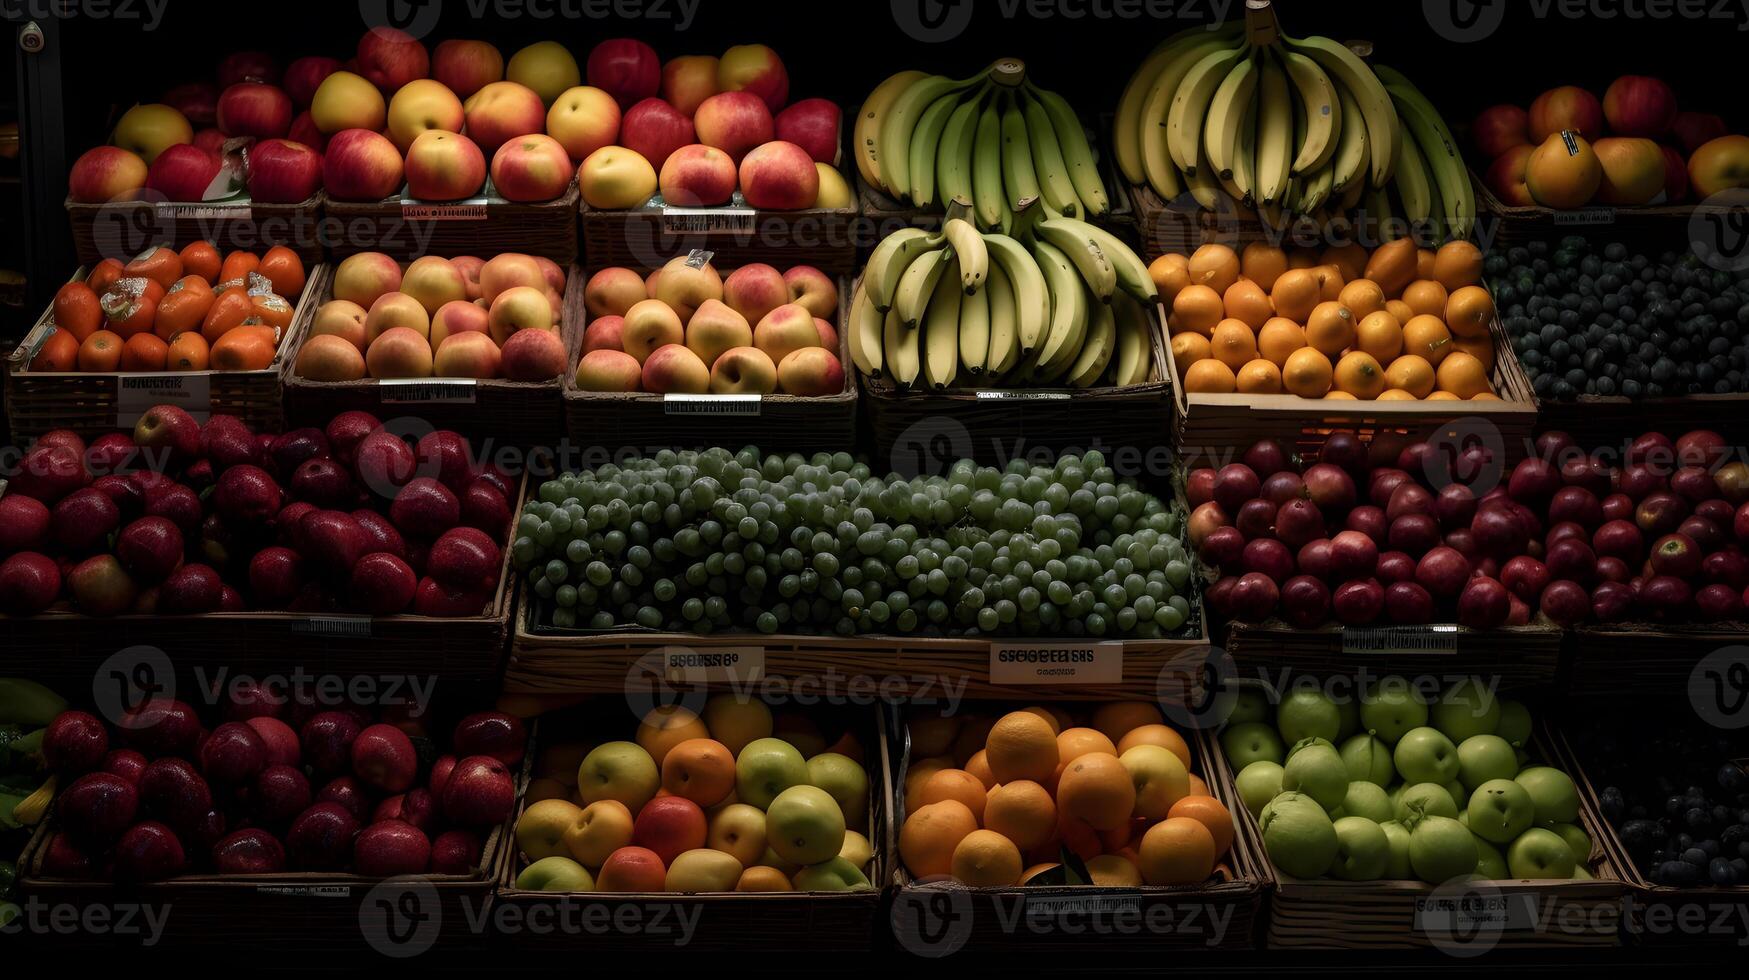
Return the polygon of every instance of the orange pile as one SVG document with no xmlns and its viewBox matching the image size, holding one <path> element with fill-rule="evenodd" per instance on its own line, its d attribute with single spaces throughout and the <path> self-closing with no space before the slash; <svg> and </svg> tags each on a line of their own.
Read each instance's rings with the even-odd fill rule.
<svg viewBox="0 0 1749 980">
<path fill-rule="evenodd" d="M 1153 262 L 1149 271 L 1171 311 L 1168 323 L 1173 357 L 1184 389 L 1194 393 L 1289 394 L 1312 399 L 1405 400 L 1497 400 L 1490 381 L 1496 355 L 1489 328 L 1495 313 L 1493 300 L 1481 283 L 1482 253 L 1469 242 L 1450 242 L 1434 252 L 1402 238 L 1368 253 L 1359 245 L 1287 251 L 1262 242 L 1246 245 L 1241 255 L 1223 244 L 1205 245 L 1192 255 L 1167 254 Z"/>
<path fill-rule="evenodd" d="M 912 763 L 904 781 L 905 816 L 898 841 L 901 859 L 914 878 L 949 877 L 974 888 L 1019 886 L 1060 865 L 1065 851 L 1083 860 L 1095 886 L 1194 885 L 1208 880 L 1233 842 L 1233 817 L 1193 773 L 1190 747 L 1151 704 L 1119 701 L 1098 707 L 1082 725 L 1059 708 L 1031 707 L 994 718 L 925 718 L 910 724 Z"/>
<path fill-rule="evenodd" d="M 223 257 L 210 242 L 194 242 L 179 251 L 163 246 L 151 248 L 126 264 L 110 257 L 97 264 L 85 280 L 65 284 L 51 303 L 54 330 L 31 360 L 30 370 L 59 372 L 248 371 L 268 368 L 295 314 L 294 302 L 306 283 L 303 263 L 294 251 L 277 245 L 261 255 L 237 250 Z"/>
</svg>

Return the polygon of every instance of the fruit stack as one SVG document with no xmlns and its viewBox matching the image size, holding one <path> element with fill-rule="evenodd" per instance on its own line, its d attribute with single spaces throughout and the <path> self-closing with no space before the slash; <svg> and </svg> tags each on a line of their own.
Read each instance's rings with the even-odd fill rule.
<svg viewBox="0 0 1749 980">
<path fill-rule="evenodd" d="M 566 728 L 564 715 L 542 718 L 542 748 L 514 830 L 520 861 L 513 888 L 532 892 L 872 892 L 877 864 L 870 821 L 871 787 L 862 739 L 850 730 L 829 744 L 813 718 L 791 712 L 774 713 L 762 700 L 726 692 L 707 699 L 699 713 L 682 706 L 656 707 L 641 720 L 633 739 L 591 743 L 550 732 Z"/>
<path fill-rule="evenodd" d="M 945 716 L 910 722 L 912 764 L 905 776 L 899 855 L 909 876 L 921 882 L 946 879 L 981 888 L 1083 884 L 1110 888 L 1200 885 L 1208 881 L 1230 850 L 1236 832 L 1232 815 L 1192 771 L 1195 757 L 1182 734 L 1165 724 L 1159 708 L 1145 702 L 1112 702 L 1078 718 L 1060 707 L 1031 707 L 998 715 Z"/>
<path fill-rule="evenodd" d="M 1534 759 L 1533 717 L 1522 703 L 1501 699 L 1479 677 L 1459 681 L 1430 699 L 1403 677 L 1385 677 L 1368 687 L 1359 699 L 1335 698 L 1315 684 L 1296 686 L 1273 707 L 1259 695 L 1243 700 L 1219 738 L 1224 756 L 1272 864 L 1295 879 L 1332 878 L 1351 882 L 1417 880 L 1433 885 L 1474 875 L 1484 880 L 1591 880 L 1594 844 L 1582 823 L 1580 793 L 1571 775 Z"/>
</svg>

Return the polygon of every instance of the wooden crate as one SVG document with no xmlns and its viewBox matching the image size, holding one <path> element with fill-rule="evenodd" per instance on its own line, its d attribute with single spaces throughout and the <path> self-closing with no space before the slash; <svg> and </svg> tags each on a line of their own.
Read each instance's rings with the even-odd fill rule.
<svg viewBox="0 0 1749 980">
<path fill-rule="evenodd" d="M 1203 639 L 1125 640 L 1097 648 L 1108 657 L 1103 663 L 1121 662 L 1121 673 L 1114 679 L 1089 673 L 1062 683 L 1040 678 L 1012 682 L 1005 665 L 992 677 L 995 660 L 1016 645 L 1085 650 L 1089 644 L 1074 641 L 973 638 L 726 633 L 707 636 L 628 629 L 617 631 L 560 630 L 537 625 L 526 589 L 516 611 L 510 659 L 504 675 L 505 692 L 543 694 L 610 692 L 675 683 L 737 688 L 770 682 L 776 685 L 840 685 L 847 689 L 865 689 L 871 683 L 889 684 L 922 697 L 950 687 L 965 697 L 1011 698 L 1112 699 L 1144 692 L 1184 703 L 1199 703 L 1209 647 Z M 1200 634 L 1201 608 L 1187 628 Z"/>
<path fill-rule="evenodd" d="M 1291 230 L 1274 229 L 1263 224 L 1256 212 L 1235 205 L 1222 212 L 1205 211 L 1186 194 L 1171 202 L 1165 201 L 1148 185 L 1131 185 L 1121 184 L 1130 200 L 1144 259 L 1150 262 L 1164 254 L 1191 254 L 1204 244 L 1226 244 L 1239 251 L 1245 245 L 1257 242 L 1271 242 L 1287 248 L 1294 244 Z M 1319 235 L 1315 245 L 1321 247 L 1328 243 Z M 1223 194 L 1222 201 L 1231 205 L 1232 201 Z"/>
<path fill-rule="evenodd" d="M 302 202 L 289 204 L 251 202 L 247 200 L 187 203 L 141 200 L 97 204 L 65 202 L 75 251 L 80 263 L 91 266 L 110 256 L 125 261 L 156 244 L 179 249 L 197 241 L 210 241 L 223 252 L 238 250 L 259 252 L 279 244 L 294 250 L 308 267 L 324 259 L 322 194 L 318 192 Z"/>
<path fill-rule="evenodd" d="M 578 260 L 578 243 L 575 216 L 580 196 L 575 180 L 561 197 L 549 202 L 517 203 L 490 196 L 474 201 L 451 204 L 425 203 L 395 198 L 374 202 L 348 202 L 335 200 L 323 194 L 324 214 L 338 232 L 329 250 L 336 259 L 364 251 L 381 251 L 404 262 L 422 255 L 474 255 L 488 257 L 505 252 L 520 252 L 545 257 L 567 267 Z"/>
<path fill-rule="evenodd" d="M 1741 623 L 1677 625 L 1645 623 L 1581 624 L 1572 630 L 1572 653 L 1563 688 L 1576 697 L 1592 697 L 1665 695 L 1693 699 L 1716 697 L 1712 680 L 1701 674 L 1703 660 L 1721 649 L 1749 646 L 1749 628 Z M 1749 659 L 1747 652 L 1736 660 Z"/>
<path fill-rule="evenodd" d="M 897 946 L 919 956 L 1037 954 L 1096 953 L 1115 938 L 1130 952 L 1159 954 L 1188 950 L 1242 950 L 1255 948 L 1263 920 L 1264 896 L 1271 876 L 1259 843 L 1235 832 L 1232 848 L 1208 881 L 1197 885 L 1124 887 L 1062 886 L 968 887 L 950 879 L 915 879 L 899 861 L 894 861 L 892 926 Z M 1216 786 L 1214 749 L 1207 732 L 1191 732 L 1188 739 L 1193 753 L 1193 771 L 1204 775 L 1212 793 L 1236 814 L 1243 810 L 1236 794 Z M 904 775 L 910 764 L 908 740 L 900 733 L 906 754 L 894 780 L 899 798 L 896 821 L 902 824 Z"/>
<path fill-rule="evenodd" d="M 336 415 L 351 410 L 366 411 L 386 421 L 399 416 L 412 417 L 435 428 L 455 431 L 469 437 L 477 449 L 486 445 L 524 448 L 557 446 L 564 434 L 560 378 L 544 382 L 516 382 L 500 379 L 427 378 L 392 382 L 368 378 L 345 382 L 318 382 L 305 379 L 295 373 L 295 354 L 285 359 L 283 379 L 287 423 L 323 427 Z M 573 320 L 582 313 L 583 282 L 577 265 L 568 269 L 560 330 L 567 343 L 582 327 Z M 332 299 L 333 270 L 330 266 L 318 282 L 312 279 L 312 307 Z"/>
<path fill-rule="evenodd" d="M 775 952 L 870 954 L 884 929 L 881 887 L 896 849 L 893 813 L 892 772 L 884 711 L 877 708 L 859 733 L 868 756 L 869 794 L 868 834 L 874 854 L 868 874 L 873 888 L 863 891 L 830 892 L 624 893 L 534 891 L 515 888 L 515 879 L 526 863 L 513 843 L 498 852 L 495 919 L 508 922 L 577 922 L 585 929 L 521 930 L 510 938 L 517 948 L 577 950 L 579 942 L 605 950 L 722 953 L 756 948 Z M 530 743 L 530 757 L 535 756 L 540 733 L 538 722 Z M 518 819 L 526 804 L 526 795 L 519 792 Z M 621 727 L 628 733 L 634 721 L 627 715 Z M 638 925 L 625 927 L 628 917 Z"/>
<path fill-rule="evenodd" d="M 1590 206 L 1566 212 L 1540 206 L 1513 206 L 1501 201 L 1474 169 L 1470 170 L 1478 207 L 1478 239 L 1485 248 L 1509 247 L 1540 239 L 1548 241 L 1576 234 L 1597 241 L 1634 241 L 1653 251 L 1672 249 L 1688 253 L 1702 243 L 1716 249 L 1734 247 L 1734 230 L 1749 213 L 1749 204 L 1724 205 L 1708 203 L 1636 207 Z"/>
<path fill-rule="evenodd" d="M 647 392 L 589 392 L 577 387 L 574 368 L 580 357 L 588 317 L 582 301 L 583 284 L 593 268 L 578 278 L 577 301 L 566 318 L 573 327 L 568 336 L 569 369 L 562 381 L 565 428 L 573 446 L 627 448 L 648 454 L 662 448 L 693 448 L 758 446 L 764 451 L 851 452 L 857 446 L 857 412 L 860 399 L 848 345 L 849 305 L 853 295 L 849 278 L 838 276 L 837 357 L 846 375 L 842 392 L 810 398 L 779 393 L 759 396 L 669 395 Z"/>
<path fill-rule="evenodd" d="M 1128 387 L 1074 388 L 955 388 L 942 391 L 899 391 L 889 378 L 870 379 L 859 375 L 875 456 L 902 471 L 938 473 L 964 457 L 995 467 L 1040 451 L 1139 450 L 1145 453 L 1166 445 L 1170 431 L 1172 372 L 1164 333 L 1165 311 L 1156 305 L 1150 339 L 1153 366 L 1148 383 Z"/>
<path fill-rule="evenodd" d="M 1474 675 L 1498 679 L 1503 689 L 1517 690 L 1554 684 L 1561 662 L 1563 632 L 1551 623 L 1487 630 L 1474 630 L 1456 625 L 1347 627 L 1337 624 L 1303 631 L 1278 620 L 1260 624 L 1229 623 L 1226 647 L 1233 660 L 1233 669 L 1243 676 L 1261 670 L 1273 675 L 1280 671 L 1323 677 L 1353 674 L 1359 667 L 1376 674 L 1433 675 Z"/>
<path fill-rule="evenodd" d="M 280 432 L 284 427 L 285 415 L 282 403 L 281 372 L 289 365 L 319 307 L 319 283 L 327 280 L 330 267 L 319 263 L 309 268 L 303 293 L 295 299 L 295 314 L 269 367 L 253 371 L 143 372 L 51 372 L 30 370 L 30 361 L 55 330 L 52 308 L 45 311 L 5 363 L 5 400 L 12 444 L 23 446 L 50 429 L 73 429 L 86 437 L 131 427 L 152 404 L 170 403 L 182 406 L 204 422 L 212 414 L 235 415 L 257 432 Z M 72 280 L 81 282 L 90 271 L 82 267 Z"/>
<path fill-rule="evenodd" d="M 1619 396 L 1582 395 L 1571 402 L 1536 397 L 1538 431 L 1562 430 L 1573 436 L 1577 445 L 1588 447 L 1624 447 L 1644 432 L 1661 431 L 1675 437 L 1696 429 L 1708 429 L 1719 432 L 1729 445 L 1749 445 L 1749 394 L 1701 395 L 1633 400 Z"/>
<path fill-rule="evenodd" d="M 1266 941 L 1270 949 L 1439 949 L 1451 955 L 1469 957 L 1491 949 L 1565 949 L 1619 946 L 1622 902 L 1628 887 L 1603 840 L 1612 832 L 1582 795 L 1579 823 L 1594 843 L 1590 866 L 1594 879 L 1579 881 L 1530 880 L 1457 882 L 1435 887 L 1419 881 L 1348 882 L 1334 879 L 1297 880 L 1271 867 L 1274 883 Z M 1531 755 L 1557 766 L 1562 764 L 1553 730 L 1545 721 L 1536 730 Z M 1266 854 L 1257 822 L 1241 804 L 1235 810 L 1240 832 L 1259 853 Z M 1232 768 L 1216 744 L 1220 763 L 1214 767 L 1229 800 L 1238 801 Z M 1489 912 L 1460 916 L 1455 926 L 1443 920 L 1453 902 Z M 1577 785 L 1584 785 L 1584 772 L 1566 769 Z"/>
</svg>

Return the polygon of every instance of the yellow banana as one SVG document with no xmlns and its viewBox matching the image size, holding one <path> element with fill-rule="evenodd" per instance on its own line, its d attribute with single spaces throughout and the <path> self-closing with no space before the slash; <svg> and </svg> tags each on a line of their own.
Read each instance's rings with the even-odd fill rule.
<svg viewBox="0 0 1749 980">
<path fill-rule="evenodd" d="M 883 346 L 887 363 L 894 381 L 902 389 L 915 388 L 921 369 L 921 328 L 907 325 L 895 310 L 888 310 L 883 325 Z"/>
<path fill-rule="evenodd" d="M 984 235 L 984 242 L 993 259 L 992 268 L 1000 267 L 1015 299 L 1017 342 L 1022 353 L 1030 353 L 1042 344 L 1052 313 L 1052 300 L 1044 274 L 1033 254 L 1018 240 L 1006 235 Z"/>
<path fill-rule="evenodd" d="M 865 268 L 864 283 L 868 291 L 869 298 L 877 310 L 883 312 L 891 307 L 897 286 L 906 270 L 925 252 L 941 247 L 943 236 L 915 228 L 905 228 L 894 232 L 882 241 L 873 251 Z"/>
<path fill-rule="evenodd" d="M 920 117 L 908 148 L 909 195 L 916 206 L 928 208 L 937 202 L 938 181 L 935 164 L 941 139 L 949 119 L 961 102 L 962 92 L 949 92 L 932 102 Z"/>
<path fill-rule="evenodd" d="M 1147 314 L 1147 307 L 1127 295 L 1119 294 L 1112 306 L 1116 324 L 1117 338 L 1113 384 L 1118 387 L 1129 387 L 1147 382 L 1152 368 L 1152 353 L 1150 341 L 1152 326 Z"/>
<path fill-rule="evenodd" d="M 1335 86 L 1328 75 L 1312 59 L 1293 51 L 1281 51 L 1283 66 L 1291 83 L 1297 91 L 1302 110 L 1301 118 L 1305 131 L 1304 141 L 1292 166 L 1292 174 L 1303 176 L 1315 171 L 1329 161 L 1336 149 L 1338 128 L 1341 123 L 1342 105 Z"/>
<path fill-rule="evenodd" d="M 1194 65 L 1182 80 L 1173 99 L 1167 119 L 1166 135 L 1171 156 L 1175 164 L 1188 176 L 1194 176 L 1200 163 L 1201 143 L 1210 104 L 1218 89 L 1240 60 L 1250 54 L 1248 45 L 1236 48 L 1216 50 Z"/>
<path fill-rule="evenodd" d="M 919 80 L 904 88 L 882 116 L 877 154 L 890 194 L 908 196 L 911 188 L 909 161 L 910 146 L 920 118 L 935 101 L 943 96 L 969 87 L 969 82 L 933 75 Z"/>
<path fill-rule="evenodd" d="M 958 336 L 962 295 L 955 278 L 954 261 L 950 259 L 942 275 L 938 277 L 933 294 L 929 300 L 922 327 L 923 359 L 923 380 L 926 387 L 941 390 L 953 381 L 960 354 Z"/>
<path fill-rule="evenodd" d="M 1048 241 L 1034 240 L 1033 251 L 1051 294 L 1051 322 L 1038 359 L 1038 369 L 1046 379 L 1055 378 L 1066 365 L 1064 351 L 1077 351 L 1090 313 L 1086 286 L 1070 259 Z"/>
<path fill-rule="evenodd" d="M 1025 90 L 1041 104 L 1051 122 L 1080 205 L 1076 217 L 1097 217 L 1109 212 L 1110 206 L 1103 179 L 1098 171 L 1097 162 L 1082 123 L 1068 103 L 1057 93 L 1039 88 L 1028 82 Z"/>
<path fill-rule="evenodd" d="M 928 77 L 927 73 L 913 70 L 897 72 L 879 84 L 863 103 L 853 128 L 854 153 L 859 172 L 864 180 L 872 187 L 883 190 L 896 198 L 897 194 L 887 183 L 882 174 L 879 153 L 879 133 L 885 114 L 899 94 L 915 82 Z"/>
<path fill-rule="evenodd" d="M 1091 227 L 1084 222 L 1071 223 L 1054 218 L 1040 221 L 1035 225 L 1035 234 L 1058 249 L 1072 262 L 1089 289 L 1102 303 L 1108 302 L 1117 285 L 1116 273 L 1111 261 L 1096 242 L 1083 229 Z"/>
<path fill-rule="evenodd" d="M 869 377 L 880 377 L 883 364 L 882 334 L 883 317 L 869 297 L 865 280 L 858 283 L 851 303 L 847 328 L 847 343 L 853 363 L 862 374 Z"/>
<path fill-rule="evenodd" d="M 969 375 L 976 376 L 981 374 L 989 354 L 993 325 L 991 317 L 991 299 L 988 289 L 966 294 L 960 301 L 958 332 L 958 350 L 960 363 Z"/>
<path fill-rule="evenodd" d="M 1234 154 L 1240 129 L 1253 101 L 1258 77 L 1255 53 L 1250 53 L 1239 62 L 1220 84 L 1209 106 L 1203 143 L 1209 161 L 1222 179 L 1230 179 L 1234 172 Z"/>
<path fill-rule="evenodd" d="M 1345 193 L 1351 185 L 1365 174 L 1369 157 L 1366 124 L 1352 95 L 1345 89 L 1339 89 L 1338 94 L 1341 105 L 1341 129 L 1333 159 L 1333 192 Z"/>
<path fill-rule="evenodd" d="M 1114 355 L 1117 341 L 1117 329 L 1113 308 L 1109 303 L 1093 304 L 1087 335 L 1078 354 L 1067 373 L 1067 383 L 1072 387 L 1084 388 L 1091 386 L 1103 376 Z"/>
<path fill-rule="evenodd" d="M 1286 188 L 1291 169 L 1295 123 L 1293 117 L 1293 107 L 1284 70 L 1273 58 L 1265 58 L 1259 89 L 1259 114 L 1257 126 L 1256 198 L 1261 205 L 1278 204 Z"/>
<path fill-rule="evenodd" d="M 976 293 L 986 280 L 989 266 L 988 253 L 983 237 L 969 221 L 955 217 L 946 220 L 943 229 L 957 259 L 962 286 L 967 296 Z"/>
<path fill-rule="evenodd" d="M 965 365 L 973 375 L 998 376 L 1019 357 L 1019 318 L 1014 291 L 1000 262 L 994 262 L 990 268 L 989 279 L 984 292 L 988 299 L 989 337 L 984 360 L 980 363 Z M 968 353 L 962 341 L 962 356 Z"/>
<path fill-rule="evenodd" d="M 1372 182 L 1375 187 L 1383 187 L 1392 177 L 1399 124 L 1396 109 L 1378 77 L 1369 66 L 1344 44 L 1325 37 L 1311 37 L 1298 40 L 1284 36 L 1283 43 L 1287 49 L 1310 57 L 1338 84 L 1347 89 L 1354 98 L 1366 123 L 1371 162 Z"/>
<path fill-rule="evenodd" d="M 952 263 L 953 254 L 950 247 L 925 252 L 914 261 L 901 278 L 895 296 L 893 307 L 907 326 L 914 327 L 920 323 L 936 289 L 937 284 Z"/>
</svg>

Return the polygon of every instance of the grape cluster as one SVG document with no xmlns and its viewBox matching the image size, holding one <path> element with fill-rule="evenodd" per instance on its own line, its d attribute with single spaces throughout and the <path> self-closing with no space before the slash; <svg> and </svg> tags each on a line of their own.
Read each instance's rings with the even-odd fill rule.
<svg viewBox="0 0 1749 980">
<path fill-rule="evenodd" d="M 961 460 L 944 475 L 908 479 L 878 476 L 848 454 L 769 455 L 751 449 L 668 452 L 545 481 L 520 517 L 512 554 L 538 600 L 542 621 L 559 628 L 615 629 L 629 626 L 703 634 L 727 630 L 944 635 L 989 634 L 1157 638 L 1179 633 L 1193 614 L 1187 595 L 1193 569 L 1181 539 L 1182 521 L 1163 501 L 1116 476 L 1098 452 L 1060 457 L 1052 467 L 1016 461 L 1001 471 Z"/>
</svg>

